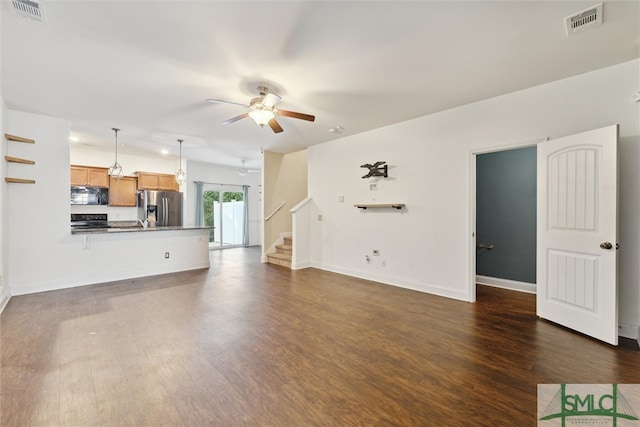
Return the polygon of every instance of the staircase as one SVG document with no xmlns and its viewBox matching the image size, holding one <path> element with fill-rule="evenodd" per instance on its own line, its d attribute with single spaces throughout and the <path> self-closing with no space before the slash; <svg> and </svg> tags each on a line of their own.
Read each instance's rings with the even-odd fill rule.
<svg viewBox="0 0 640 427">
<path fill-rule="evenodd" d="M 279 265 L 284 267 L 291 268 L 292 252 L 292 237 L 284 237 L 284 243 L 276 245 L 276 253 L 267 253 L 267 259 L 268 263 Z"/>
</svg>

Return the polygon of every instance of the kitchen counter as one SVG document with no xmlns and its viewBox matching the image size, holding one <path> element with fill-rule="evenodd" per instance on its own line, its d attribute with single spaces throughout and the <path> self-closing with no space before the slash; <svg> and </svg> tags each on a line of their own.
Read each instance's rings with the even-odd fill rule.
<svg viewBox="0 0 640 427">
<path fill-rule="evenodd" d="M 82 234 L 107 234 L 120 233 L 143 232 L 171 231 L 182 230 L 198 230 L 211 229 L 215 227 L 199 226 L 160 226 L 143 228 L 141 225 L 134 226 L 124 226 L 112 225 L 108 228 L 99 228 L 77 229 L 72 229 L 70 233 L 75 235 Z"/>
</svg>

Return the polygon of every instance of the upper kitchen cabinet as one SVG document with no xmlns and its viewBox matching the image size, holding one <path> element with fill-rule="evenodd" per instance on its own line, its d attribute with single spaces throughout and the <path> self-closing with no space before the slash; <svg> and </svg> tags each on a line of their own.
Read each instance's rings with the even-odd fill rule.
<svg viewBox="0 0 640 427">
<path fill-rule="evenodd" d="M 70 170 L 70 176 L 71 186 L 109 187 L 109 183 L 108 168 L 92 167 L 87 166 L 71 165 Z"/>
<path fill-rule="evenodd" d="M 109 206 L 128 207 L 133 207 L 137 206 L 137 179 L 134 177 L 121 177 L 117 179 L 110 177 L 109 202 Z"/>
<path fill-rule="evenodd" d="M 164 174 L 145 172 L 137 172 L 138 184 L 138 189 L 143 190 L 156 190 L 175 191 L 179 191 L 179 186 L 176 181 L 174 175 L 170 174 Z"/>
</svg>

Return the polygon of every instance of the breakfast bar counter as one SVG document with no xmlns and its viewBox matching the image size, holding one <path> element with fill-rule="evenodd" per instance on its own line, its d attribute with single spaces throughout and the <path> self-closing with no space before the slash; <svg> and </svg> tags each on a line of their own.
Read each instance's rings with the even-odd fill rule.
<svg viewBox="0 0 640 427">
<path fill-rule="evenodd" d="M 214 227 L 200 226 L 158 226 L 154 227 L 130 226 L 125 226 L 111 225 L 108 227 L 71 229 L 71 234 L 77 235 L 78 234 L 105 234 L 120 233 L 143 232 L 173 231 L 186 230 L 208 230 Z"/>
</svg>

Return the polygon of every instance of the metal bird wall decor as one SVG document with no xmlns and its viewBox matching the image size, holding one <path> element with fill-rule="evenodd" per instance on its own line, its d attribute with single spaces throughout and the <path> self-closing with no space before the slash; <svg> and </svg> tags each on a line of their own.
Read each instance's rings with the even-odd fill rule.
<svg viewBox="0 0 640 427">
<path fill-rule="evenodd" d="M 373 177 L 388 177 L 388 165 L 386 165 L 386 161 L 378 161 L 372 165 L 373 164 L 364 164 L 359 167 L 369 169 L 369 172 L 364 176 L 362 176 L 363 179 Z"/>
</svg>

